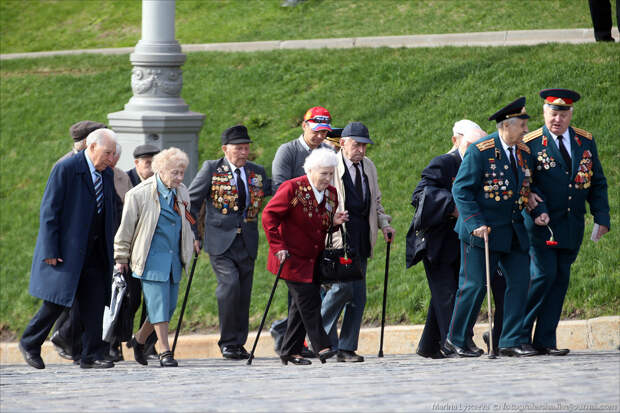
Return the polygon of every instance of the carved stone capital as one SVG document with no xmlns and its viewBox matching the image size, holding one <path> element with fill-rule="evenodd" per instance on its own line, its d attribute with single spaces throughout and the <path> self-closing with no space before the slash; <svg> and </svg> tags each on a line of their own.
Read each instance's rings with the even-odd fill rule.
<svg viewBox="0 0 620 413">
<path fill-rule="evenodd" d="M 131 85 L 134 96 L 172 97 L 179 97 L 182 89 L 183 80 L 182 79 L 182 70 L 178 67 L 152 66 L 148 67 L 144 66 L 135 66 L 132 70 Z"/>
</svg>

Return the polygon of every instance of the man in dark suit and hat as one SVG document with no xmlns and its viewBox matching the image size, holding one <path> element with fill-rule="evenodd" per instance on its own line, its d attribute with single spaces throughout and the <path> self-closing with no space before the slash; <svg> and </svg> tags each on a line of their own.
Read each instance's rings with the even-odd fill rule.
<svg viewBox="0 0 620 413">
<path fill-rule="evenodd" d="M 202 240 L 198 226 L 193 227 L 197 239 L 201 239 L 217 278 L 216 298 L 218 302 L 220 333 L 218 344 L 225 359 L 245 359 L 250 357 L 244 346 L 248 336 L 249 309 L 254 267 L 258 246 L 257 216 L 261 208 L 264 197 L 271 194 L 271 185 L 263 167 L 248 160 L 251 140 L 246 127 L 242 125 L 237 125 L 225 130 L 221 135 L 222 150 L 225 156 L 217 160 L 206 160 L 190 186 L 191 211 L 194 216 L 199 216 L 200 210 L 205 200 L 205 226 Z"/>
<path fill-rule="evenodd" d="M 104 359 L 105 344 L 102 340 L 102 321 L 105 302 L 109 299 L 113 261 L 112 248 L 114 233 L 114 193 L 113 174 L 110 167 L 116 150 L 116 134 L 108 129 L 97 129 L 87 137 L 87 149 L 59 163 L 52 169 L 41 203 L 39 232 L 33 258 L 29 293 L 44 300 L 40 309 L 27 326 L 19 342 L 19 348 L 28 364 L 41 370 L 46 367 L 40 355 L 41 347 L 54 323 L 65 308 L 70 307 L 76 302 L 79 308 L 80 324 L 83 329 L 80 367 L 85 368 L 109 368 L 115 365 Z"/>
<path fill-rule="evenodd" d="M 477 357 L 480 353 L 471 351 L 467 346 L 467 334 L 474 326 L 486 291 L 485 262 L 485 240 L 488 236 L 490 274 L 494 273 L 500 263 L 507 283 L 502 331 L 499 343 L 499 354 L 518 357 L 535 355 L 536 351 L 521 342 L 520 334 L 525 308 L 524 303 L 527 296 L 529 259 L 528 252 L 529 244 L 521 213 L 522 209 L 527 206 L 531 177 L 529 148 L 521 141 L 527 130 L 527 114 L 525 110 L 525 97 L 515 100 L 488 118 L 497 122 L 497 131 L 469 147 L 459 168 L 452 190 L 455 204 L 459 214 L 455 228 L 461 242 L 461 262 L 458 287 L 448 335 L 442 348 L 444 356 Z"/>
<path fill-rule="evenodd" d="M 423 262 L 431 295 L 425 326 L 416 351 L 419 356 L 430 358 L 444 358 L 440 350 L 447 335 L 454 306 L 455 295 L 458 287 L 460 260 L 460 249 L 458 235 L 454 230 L 457 218 L 459 214 L 452 196 L 452 186 L 466 151 L 469 145 L 488 135 L 475 123 L 465 118 L 454 123 L 452 138 L 453 148 L 447 153 L 433 158 L 427 167 L 422 171 L 421 178 L 412 195 L 412 204 L 416 211 L 407 235 L 406 258 L 407 269 L 422 260 Z M 494 273 L 491 282 L 495 304 L 494 329 L 493 333 L 494 349 L 497 348 L 503 317 L 503 301 L 505 289 L 504 277 L 499 273 Z M 469 331 L 466 338 L 467 346 L 471 351 L 483 353 L 472 341 L 473 331 Z"/>
<path fill-rule="evenodd" d="M 150 144 L 144 144 L 136 147 L 133 153 L 135 167 L 127 171 L 126 172 L 130 179 L 133 186 L 137 186 L 141 182 L 149 178 L 153 175 L 151 165 L 153 157 L 160 152 L 159 148 Z"/>
<path fill-rule="evenodd" d="M 585 228 L 584 218 L 587 200 L 594 219 L 594 230 L 591 238 L 596 241 L 610 229 L 610 212 L 607 190 L 607 183 L 599 158 L 595 141 L 591 133 L 582 129 L 570 126 L 573 114 L 573 104 L 580 99 L 579 93 L 566 89 L 544 89 L 539 94 L 545 100 L 543 110 L 545 125 L 526 135 L 523 140 L 531 150 L 534 162 L 532 166 L 533 184 L 538 199 L 531 201 L 532 212 L 524 218 L 531 244 L 530 253 L 532 257 L 531 279 L 522 334 L 522 342 L 532 344 L 540 353 L 560 356 L 568 354 L 569 349 L 557 349 L 556 332 L 569 282 L 571 265 L 575 261 L 583 239 Z M 532 339 L 534 321 L 537 325 Z"/>
</svg>

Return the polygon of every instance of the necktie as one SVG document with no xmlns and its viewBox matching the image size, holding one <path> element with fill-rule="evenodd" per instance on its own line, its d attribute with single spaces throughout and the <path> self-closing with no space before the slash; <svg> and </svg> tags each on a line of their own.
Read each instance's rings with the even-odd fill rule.
<svg viewBox="0 0 620 413">
<path fill-rule="evenodd" d="M 564 147 L 563 139 L 563 135 L 559 135 L 558 138 L 559 149 L 567 167 L 567 170 L 570 171 L 571 169 L 571 159 L 565 146 Z"/>
<path fill-rule="evenodd" d="M 516 162 L 513 151 L 514 149 L 513 147 L 509 147 L 508 149 L 510 153 L 510 160 L 512 171 L 516 179 L 518 180 L 518 174 Z"/>
<path fill-rule="evenodd" d="M 239 167 L 235 170 L 236 176 L 236 181 L 238 193 L 238 205 L 241 213 L 242 212 L 243 212 L 245 208 L 246 204 L 246 192 L 245 185 L 241 176 L 241 172 Z"/>
<path fill-rule="evenodd" d="M 96 198 L 97 212 L 99 215 L 102 211 L 103 205 L 103 192 L 102 177 L 100 173 L 99 172 L 95 172 L 96 177 L 94 182 L 94 186 Z"/>
<path fill-rule="evenodd" d="M 355 163 L 353 164 L 356 170 L 355 185 L 356 190 L 358 193 L 361 199 L 364 199 L 362 185 L 361 171 L 359 167 L 359 163 Z"/>
</svg>

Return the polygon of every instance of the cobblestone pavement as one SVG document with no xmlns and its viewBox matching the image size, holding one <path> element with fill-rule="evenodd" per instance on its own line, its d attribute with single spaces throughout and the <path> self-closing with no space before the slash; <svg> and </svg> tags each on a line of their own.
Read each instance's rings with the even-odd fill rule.
<svg viewBox="0 0 620 413">
<path fill-rule="evenodd" d="M 485 356 L 475 359 L 428 360 L 415 355 L 387 355 L 383 358 L 368 356 L 365 363 L 337 363 L 333 358 L 323 365 L 316 361 L 310 366 L 282 366 L 277 358 L 257 358 L 250 367 L 245 362 L 219 359 L 181 360 L 179 368 L 164 369 L 154 366 L 143 367 L 134 362 L 120 362 L 111 370 L 81 370 L 76 366 L 65 364 L 48 365 L 45 370 L 37 370 L 24 365 L 1 365 L 0 370 L 0 408 L 1 412 L 28 411 L 280 411 L 513 411 L 525 412 L 548 411 L 603 411 L 616 412 L 620 410 L 620 352 L 582 351 L 563 357 L 542 356 L 522 359 L 506 358 L 491 360 Z"/>
</svg>

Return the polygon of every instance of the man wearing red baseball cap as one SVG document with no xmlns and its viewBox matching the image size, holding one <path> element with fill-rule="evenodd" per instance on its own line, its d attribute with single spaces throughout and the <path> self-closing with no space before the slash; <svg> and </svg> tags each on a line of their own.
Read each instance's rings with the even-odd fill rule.
<svg viewBox="0 0 620 413">
<path fill-rule="evenodd" d="M 302 123 L 302 127 L 303 133 L 296 139 L 281 145 L 276 152 L 272 165 L 272 182 L 274 193 L 282 182 L 294 178 L 304 175 L 303 165 L 306 158 L 312 150 L 322 146 L 327 146 L 323 142 L 331 129 L 331 113 L 325 108 L 318 105 L 307 110 Z"/>
<path fill-rule="evenodd" d="M 272 189 L 274 194 L 284 181 L 305 175 L 303 167 L 306 157 L 315 149 L 320 147 L 331 148 L 324 141 L 331 130 L 331 113 L 325 108 L 318 105 L 307 110 L 302 121 L 302 127 L 303 133 L 297 138 L 281 145 L 276 152 L 272 165 Z M 275 342 L 275 351 L 279 353 L 281 342 L 286 329 L 287 319 L 274 321 L 270 330 Z M 311 356 L 310 352 L 302 354 L 302 356 Z"/>
<path fill-rule="evenodd" d="M 599 158 L 596 145 L 591 133 L 582 129 L 570 126 L 573 114 L 573 104 L 581 98 L 577 92 L 566 89 L 546 89 L 539 92 L 544 101 L 543 112 L 545 125 L 524 136 L 523 140 L 528 146 L 536 163 L 532 168 L 532 186 L 537 194 L 534 200 L 534 191 L 530 196 L 529 206 L 533 210 L 525 218 L 525 225 L 530 239 L 531 277 L 522 332 L 522 343 L 530 343 L 542 354 L 561 356 L 568 354 L 570 349 L 557 349 L 556 332 L 569 282 L 571 265 L 575 260 L 584 237 L 586 205 L 587 200 L 595 223 L 592 238 L 595 242 L 610 229 L 610 213 L 607 182 Z"/>
</svg>

